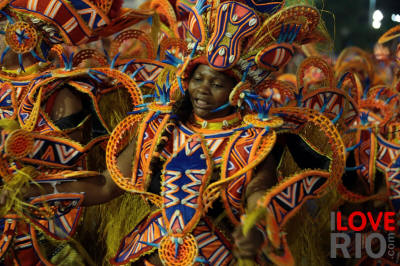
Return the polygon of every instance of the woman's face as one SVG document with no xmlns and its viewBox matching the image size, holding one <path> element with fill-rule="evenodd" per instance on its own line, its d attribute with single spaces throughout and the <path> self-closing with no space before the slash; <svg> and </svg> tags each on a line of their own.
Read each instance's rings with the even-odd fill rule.
<svg viewBox="0 0 400 266">
<path fill-rule="evenodd" d="M 188 89 L 194 113 L 201 118 L 208 119 L 223 117 L 229 114 L 231 110 L 230 108 L 225 108 L 222 110 L 215 112 L 210 112 L 225 104 L 229 101 L 229 95 L 236 82 L 234 78 L 222 72 L 217 71 L 208 66 L 202 64 L 197 67 L 190 78 Z"/>
</svg>

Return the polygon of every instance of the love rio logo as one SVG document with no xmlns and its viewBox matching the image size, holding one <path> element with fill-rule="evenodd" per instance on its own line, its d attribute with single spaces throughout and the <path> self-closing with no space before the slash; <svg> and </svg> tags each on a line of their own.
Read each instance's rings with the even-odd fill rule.
<svg viewBox="0 0 400 266">
<path fill-rule="evenodd" d="M 330 239 L 331 245 L 331 258 L 337 258 L 337 250 L 341 250 L 342 257 L 347 258 L 352 258 L 349 251 L 350 250 L 354 251 L 354 258 L 361 258 L 363 251 L 371 258 L 381 258 L 386 252 L 390 256 L 391 252 L 394 256 L 395 241 L 396 221 L 395 212 L 379 212 L 373 215 L 371 212 L 364 213 L 360 211 L 355 211 L 344 217 L 341 212 L 331 212 L 331 235 Z"/>
</svg>

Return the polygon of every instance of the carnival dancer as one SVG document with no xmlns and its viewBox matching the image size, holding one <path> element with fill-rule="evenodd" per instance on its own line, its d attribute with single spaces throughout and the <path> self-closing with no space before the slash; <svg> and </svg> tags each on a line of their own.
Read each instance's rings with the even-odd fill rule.
<svg viewBox="0 0 400 266">
<path fill-rule="evenodd" d="M 371 214 L 375 219 L 384 212 L 393 214 L 395 222 L 399 220 L 399 165 L 398 160 L 400 152 L 399 139 L 399 85 L 397 77 L 399 45 L 391 54 L 386 54 L 389 50 L 382 45 L 399 37 L 400 27 L 396 26 L 384 33 L 378 41 L 380 49 L 385 52 L 388 66 L 393 68 L 389 71 L 394 74 L 386 76 L 382 79 L 377 78 L 381 73 L 378 67 L 370 63 L 354 69 L 356 60 L 368 58 L 370 56 L 358 48 L 348 48 L 343 51 L 337 63 L 337 69 L 348 71 L 352 69 L 355 73 L 346 73 L 342 83 L 353 83 L 349 92 L 358 114 L 355 122 L 348 125 L 343 135 L 343 139 L 348 139 L 347 151 L 348 163 L 343 179 L 347 186 L 341 185 L 337 189 L 344 202 L 337 211 L 341 212 L 343 220 L 347 219 L 352 211 L 360 211 Z M 361 231 L 363 239 L 374 233 L 378 233 L 390 240 L 390 248 L 380 250 L 381 254 L 379 258 L 373 258 L 366 247 L 362 247 L 359 252 L 360 256 L 355 263 L 359 265 L 375 265 L 380 262 L 389 265 L 395 265 L 399 264 L 398 226 L 391 231 L 383 226 L 374 229 L 369 226 Z M 353 258 L 356 251 L 356 241 L 353 237 L 351 242 L 348 246 L 347 251 Z M 353 236 L 355 232 L 349 230 L 348 234 Z"/>
<path fill-rule="evenodd" d="M 107 164 L 110 175 L 118 186 L 124 190 L 141 195 L 152 204 L 152 212 L 125 237 L 112 263 L 121 264 L 138 261 L 169 265 L 190 265 L 197 262 L 213 265 L 226 265 L 232 263 L 254 263 L 258 260 L 262 260 L 261 243 L 266 243 L 264 253 L 270 260 L 279 265 L 294 263 L 285 239 L 280 233 L 282 227 L 309 197 L 319 197 L 329 184 L 335 184 L 342 174 L 344 166 L 344 147 L 339 134 L 329 120 L 318 112 L 306 108 L 286 107 L 270 109 L 274 98 L 272 94 L 265 98 L 260 96 L 269 86 L 262 83 L 268 73 L 283 66 L 290 60 L 292 43 L 301 43 L 317 32 L 318 13 L 313 8 L 306 6 L 289 7 L 278 12 L 264 21 L 263 15 L 280 7 L 276 4 L 258 5 L 253 2 L 207 2 L 185 3 L 177 1 L 178 9 L 189 14 L 186 24 L 194 41 L 188 44 L 188 55 L 183 61 L 169 54 L 168 61 L 176 63 L 177 69 L 174 76 L 167 69 L 156 84 L 156 101 L 143 106 L 139 106 L 114 130 L 107 148 Z M 283 131 L 300 134 L 307 122 L 318 128 L 330 147 L 331 161 L 314 145 L 310 148 L 294 136 L 280 135 L 290 141 L 280 144 L 276 134 Z M 276 177 L 275 169 L 280 157 L 281 145 L 287 145 L 289 149 L 301 143 L 304 150 L 293 155 L 301 167 L 313 168 L 293 174 L 290 178 Z M 257 219 L 254 215 L 245 219 L 246 236 L 242 232 L 241 222 L 245 213 L 252 213 L 253 209 L 259 219 L 268 210 L 266 236 L 263 225 L 252 227 Z M 315 160 L 298 160 L 304 154 L 320 160 L 315 164 L 309 164 Z M 132 163 L 125 162 L 127 157 L 134 158 Z M 283 101 L 276 106 L 286 106 L 287 102 Z M 126 146 L 132 136 L 135 141 Z M 256 201 L 262 198 L 263 202 L 258 206 Z M 325 166 L 318 170 L 316 165 Z M 291 203 L 286 205 L 289 196 Z M 122 151 L 117 160 L 117 154 Z"/>
<path fill-rule="evenodd" d="M 4 32 L 5 46 L 1 58 L 1 117 L 8 119 L 0 122 L 3 129 L 1 145 L 3 154 L 1 164 L 2 190 L 1 229 L 2 227 L 0 257 L 5 264 L 27 265 L 46 264 L 82 264 L 85 252 L 81 250 L 77 251 L 66 242 L 58 241 L 68 239 L 76 230 L 82 210 L 80 206 L 82 194 L 61 194 L 56 189 L 39 198 L 30 198 L 25 201 L 19 199 L 18 192 L 38 189 L 38 183 L 55 184 L 60 181 L 70 182 L 83 175 L 97 174 L 88 170 L 87 154 L 105 142 L 112 129 L 108 119 L 112 114 L 103 115 L 101 103 L 105 94 L 119 89 L 121 87 L 112 85 L 113 75 L 97 77 L 98 73 L 91 73 L 88 68 L 77 67 L 85 60 L 94 60 L 97 67 L 104 66 L 109 69 L 106 58 L 96 51 L 86 50 L 74 55 L 67 55 L 60 44 L 77 45 L 93 41 L 117 32 L 150 16 L 154 12 L 147 10 L 137 11 L 121 8 L 122 1 L 79 1 L 57 2 L 4 1 L 1 13 L 5 22 Z M 86 263 L 91 260 L 86 257 Z"/>
</svg>

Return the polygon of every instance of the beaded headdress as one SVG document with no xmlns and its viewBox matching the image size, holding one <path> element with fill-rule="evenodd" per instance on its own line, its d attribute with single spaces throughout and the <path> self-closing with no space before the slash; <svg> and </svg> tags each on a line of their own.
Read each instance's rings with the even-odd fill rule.
<svg viewBox="0 0 400 266">
<path fill-rule="evenodd" d="M 184 25 L 189 34 L 188 47 L 190 54 L 184 61 L 178 72 L 184 79 L 192 70 L 194 65 L 201 63 L 206 63 L 215 70 L 227 72 L 235 77 L 240 82 L 233 91 L 231 98 L 231 104 L 237 103 L 232 101 L 237 93 L 250 86 L 253 87 L 261 82 L 271 72 L 283 68 L 290 60 L 294 53 L 294 46 L 303 44 L 313 41 L 318 34 L 317 26 L 320 18 L 319 13 L 315 8 L 308 6 L 298 6 L 284 7 L 284 1 L 278 1 L 263 3 L 258 3 L 250 1 L 199 1 L 195 2 L 185 1 L 178 1 L 176 4 L 181 16 L 186 18 Z"/>
</svg>

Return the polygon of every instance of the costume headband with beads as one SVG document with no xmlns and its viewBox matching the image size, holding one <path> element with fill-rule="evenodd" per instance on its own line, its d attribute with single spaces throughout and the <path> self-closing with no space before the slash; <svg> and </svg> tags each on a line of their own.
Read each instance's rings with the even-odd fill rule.
<svg viewBox="0 0 400 266">
<path fill-rule="evenodd" d="M 244 89 L 250 90 L 262 81 L 273 71 L 279 70 L 289 62 L 294 53 L 294 46 L 312 42 L 319 22 L 319 13 L 315 8 L 308 6 L 292 6 L 284 9 L 284 1 L 277 1 L 258 4 L 253 1 L 177 1 L 176 5 L 181 17 L 185 17 L 184 24 L 189 37 L 187 41 L 188 55 L 178 67 L 177 75 L 179 88 L 182 93 L 186 89 L 180 81 L 187 78 L 197 64 L 206 64 L 218 71 L 223 71 L 236 78 L 239 82 L 232 92 L 231 99 L 237 98 L 237 93 L 241 94 Z"/>
<path fill-rule="evenodd" d="M 193 40 L 188 46 L 191 51 L 195 47 L 194 43 L 197 43 L 195 55 L 206 55 L 209 65 L 214 68 L 222 71 L 233 67 L 242 59 L 250 62 L 255 61 L 256 65 L 268 71 L 276 70 L 288 63 L 282 61 L 282 65 L 276 60 L 272 60 L 270 53 L 274 51 L 281 52 L 291 50 L 286 44 L 303 44 L 310 41 L 306 38 L 312 35 L 319 21 L 319 14 L 317 10 L 308 6 L 294 6 L 282 9 L 283 3 L 275 6 L 274 12 L 262 12 L 262 9 L 255 10 L 245 3 L 229 1 L 214 2 L 197 1 L 196 5 L 189 7 L 185 6 L 186 10 L 191 10 L 187 20 L 188 30 Z M 273 45 L 281 43 L 284 47 L 278 47 Z M 182 3 L 178 1 L 176 6 L 181 7 Z M 272 50 L 267 49 L 273 44 Z M 281 60 L 285 57 L 282 53 Z"/>
</svg>

